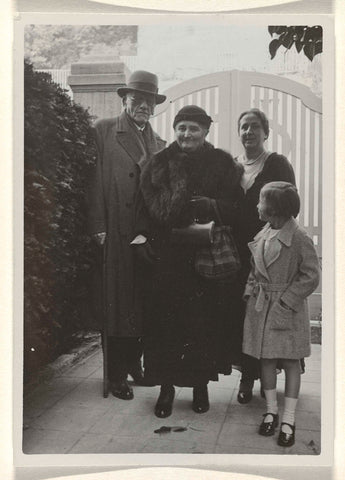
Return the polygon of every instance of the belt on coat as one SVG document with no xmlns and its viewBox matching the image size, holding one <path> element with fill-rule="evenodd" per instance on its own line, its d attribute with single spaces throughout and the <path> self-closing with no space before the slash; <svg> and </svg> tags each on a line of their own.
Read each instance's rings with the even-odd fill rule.
<svg viewBox="0 0 345 480">
<path fill-rule="evenodd" d="M 257 295 L 257 298 L 255 306 L 255 310 L 259 312 L 263 309 L 264 303 L 267 298 L 267 292 L 284 292 L 289 285 L 289 283 L 277 283 L 279 284 L 260 282 L 255 282 L 253 286 L 253 293 Z"/>
</svg>

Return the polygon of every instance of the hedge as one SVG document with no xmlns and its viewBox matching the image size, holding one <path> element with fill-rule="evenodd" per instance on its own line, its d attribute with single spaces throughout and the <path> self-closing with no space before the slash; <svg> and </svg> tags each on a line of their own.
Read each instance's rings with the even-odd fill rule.
<svg viewBox="0 0 345 480">
<path fill-rule="evenodd" d="M 86 191 L 88 179 L 95 159 L 95 150 L 91 128 L 92 118 L 86 110 L 72 101 L 65 91 L 51 81 L 50 75 L 34 71 L 31 64 L 25 60 L 24 81 L 24 378 L 32 374 L 39 367 L 52 360 L 72 346 L 74 332 L 97 328 L 97 322 L 92 312 L 91 296 L 92 291 L 91 274 L 95 258 L 95 254 L 87 232 L 87 218 Z"/>
</svg>

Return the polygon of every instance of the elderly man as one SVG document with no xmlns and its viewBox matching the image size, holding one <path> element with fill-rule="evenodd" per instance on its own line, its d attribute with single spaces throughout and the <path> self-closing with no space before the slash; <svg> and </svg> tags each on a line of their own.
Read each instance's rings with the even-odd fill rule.
<svg viewBox="0 0 345 480">
<path fill-rule="evenodd" d="M 95 175 L 91 187 L 91 233 L 98 244 L 104 248 L 104 277 L 105 307 L 108 353 L 108 376 L 110 388 L 115 397 L 131 400 L 134 392 L 127 382 L 127 374 L 131 375 L 135 383 L 139 384 L 143 382 L 143 375 L 140 360 L 142 353 L 141 340 L 142 332 L 142 306 L 141 291 L 134 267 L 134 249 L 138 248 L 130 244 L 133 241 L 136 205 L 141 168 L 150 156 L 163 148 L 165 144 L 153 130 L 149 121 L 156 105 L 164 102 L 166 97 L 158 93 L 158 80 L 156 75 L 146 71 L 135 71 L 130 77 L 127 85 L 118 89 L 117 93 L 122 99 L 124 109 L 119 117 L 99 120 L 95 124 L 95 133 L 98 152 L 98 158 Z M 146 242 L 144 238 L 139 239 L 136 243 Z M 141 248 L 142 255 L 147 253 Z"/>
</svg>

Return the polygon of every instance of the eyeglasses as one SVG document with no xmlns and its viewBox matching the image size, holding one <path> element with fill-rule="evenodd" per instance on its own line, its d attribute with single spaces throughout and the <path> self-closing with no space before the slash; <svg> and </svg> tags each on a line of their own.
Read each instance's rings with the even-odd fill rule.
<svg viewBox="0 0 345 480">
<path fill-rule="evenodd" d="M 156 100 L 154 95 L 135 93 L 131 93 L 127 94 L 127 98 L 128 98 L 134 103 L 138 105 L 139 105 L 145 102 L 148 106 L 153 107 L 156 105 Z"/>
</svg>

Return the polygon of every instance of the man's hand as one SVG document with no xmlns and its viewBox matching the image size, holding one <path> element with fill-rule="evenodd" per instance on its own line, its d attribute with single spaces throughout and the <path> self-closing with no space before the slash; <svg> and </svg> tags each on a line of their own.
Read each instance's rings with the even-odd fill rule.
<svg viewBox="0 0 345 480">
<path fill-rule="evenodd" d="M 93 238 L 98 246 L 103 246 L 105 242 L 106 236 L 106 232 L 101 232 L 93 235 Z"/>
<path fill-rule="evenodd" d="M 133 247 L 136 255 L 139 260 L 140 261 L 146 264 L 152 265 L 158 261 L 160 259 L 155 255 L 154 251 L 148 241 L 144 242 L 146 243 L 137 244 L 133 244 Z"/>
</svg>

